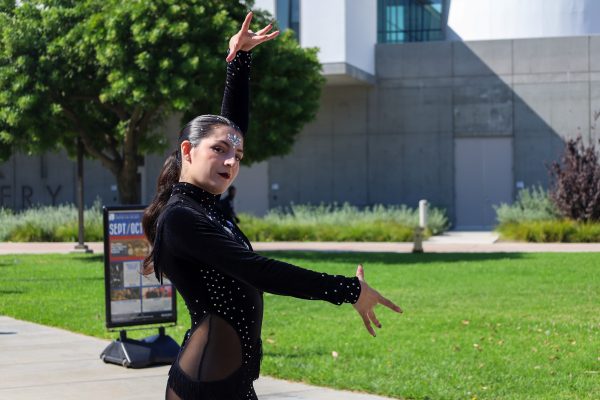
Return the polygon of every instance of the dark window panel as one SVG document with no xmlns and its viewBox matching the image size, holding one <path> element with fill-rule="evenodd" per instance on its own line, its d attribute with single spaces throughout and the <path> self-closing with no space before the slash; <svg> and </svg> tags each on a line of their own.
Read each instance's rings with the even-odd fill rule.
<svg viewBox="0 0 600 400">
<path fill-rule="evenodd" d="M 444 40 L 444 36 L 442 28 L 442 18 L 444 10 L 444 0 L 379 0 L 378 5 L 378 42 L 383 43 L 412 42 L 419 41 Z"/>
</svg>

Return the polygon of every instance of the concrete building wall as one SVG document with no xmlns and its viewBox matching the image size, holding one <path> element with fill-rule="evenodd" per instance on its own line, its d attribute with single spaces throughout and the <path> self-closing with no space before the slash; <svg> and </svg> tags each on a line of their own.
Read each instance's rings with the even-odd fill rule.
<svg viewBox="0 0 600 400">
<path fill-rule="evenodd" d="M 274 207 L 286 205 L 293 201 L 294 203 L 348 201 L 364 205 L 368 200 L 368 152 L 366 130 L 368 126 L 367 116 L 370 92 L 368 88 L 360 86 L 341 87 L 337 86 L 323 92 L 322 103 L 316 121 L 306 126 L 295 145 L 294 150 L 291 155 L 284 157 L 276 157 L 269 160 L 269 180 L 271 188 L 269 206 Z M 273 184 L 278 189 L 273 191 Z"/>
<path fill-rule="evenodd" d="M 421 198 L 427 198 L 433 205 L 446 208 L 451 219 L 459 225 L 455 218 L 457 196 L 462 196 L 455 188 L 455 141 L 461 138 L 490 138 L 490 142 L 506 137 L 512 145 L 512 153 L 503 158 L 509 164 L 501 166 L 512 182 L 514 196 L 517 186 L 548 185 L 547 164 L 560 157 L 565 139 L 581 135 L 589 142 L 600 138 L 597 126 L 600 110 L 600 37 L 577 37 L 465 42 L 434 42 L 378 45 L 376 49 L 376 85 L 356 87 L 327 86 L 323 92 L 321 109 L 316 120 L 303 130 L 290 156 L 270 160 L 269 181 L 279 186 L 276 200 L 271 192 L 270 206 L 280 206 L 290 203 L 349 201 L 357 205 L 388 204 L 405 204 L 415 207 Z M 479 227 L 489 227 L 494 222 L 481 220 Z M 478 214 L 489 215 L 487 208 Z"/>
<path fill-rule="evenodd" d="M 0 207 L 10 208 L 15 210 L 19 210 L 38 205 L 56 205 L 68 203 L 76 204 L 76 164 L 74 160 L 70 160 L 65 151 L 60 151 L 33 156 L 21 154 L 15 154 L 6 162 L 0 165 Z M 84 174 L 85 179 L 84 194 L 84 201 L 89 206 L 98 198 L 105 205 L 114 205 L 118 203 L 115 181 L 109 171 L 102 167 L 99 162 L 87 159 L 83 162 L 85 167 Z"/>
<path fill-rule="evenodd" d="M 241 212 L 248 213 L 259 216 L 263 216 L 268 210 L 269 199 L 268 162 L 265 161 L 251 166 L 242 166 L 238 176 L 233 184 L 237 188 L 237 192 L 234 204 L 236 212 Z"/>
<path fill-rule="evenodd" d="M 600 3 L 596 0 L 485 0 L 446 0 L 449 7 L 448 26 L 448 38 L 462 41 L 503 39 L 557 37 L 600 34 Z"/>
</svg>

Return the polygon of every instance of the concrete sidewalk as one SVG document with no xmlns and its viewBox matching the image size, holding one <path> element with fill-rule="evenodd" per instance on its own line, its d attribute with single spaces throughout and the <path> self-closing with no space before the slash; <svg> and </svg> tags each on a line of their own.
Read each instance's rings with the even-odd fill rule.
<svg viewBox="0 0 600 400">
<path fill-rule="evenodd" d="M 451 231 L 438 236 L 434 236 L 423 242 L 424 251 L 428 253 L 464 253 L 541 252 L 600 252 L 600 243 L 532 243 L 499 241 L 496 232 L 471 232 Z M 294 251 L 361 252 L 385 252 L 408 253 L 412 252 L 413 243 L 409 242 L 256 242 L 252 244 L 256 251 Z M 68 253 L 74 250 L 74 243 L 0 243 L 0 254 L 33 254 L 56 253 Z M 97 254 L 103 253 L 103 242 L 91 242 L 86 244 Z"/>
<path fill-rule="evenodd" d="M 128 369 L 112 364 L 106 364 L 98 358 L 101 352 L 110 342 L 62 330 L 0 316 L 0 399 L 21 400 L 41 399 L 46 400 L 101 400 L 112 399 L 119 400 L 164 399 L 165 386 L 167 378 L 168 366 L 164 366 L 141 369 Z M 258 396 L 262 400 L 385 400 L 385 398 L 371 395 L 327 389 L 265 377 L 261 377 L 255 384 Z"/>
</svg>

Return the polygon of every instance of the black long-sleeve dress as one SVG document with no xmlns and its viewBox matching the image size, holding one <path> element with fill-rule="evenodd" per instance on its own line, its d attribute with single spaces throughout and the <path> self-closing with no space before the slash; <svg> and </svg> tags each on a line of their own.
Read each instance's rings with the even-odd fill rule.
<svg viewBox="0 0 600 400">
<path fill-rule="evenodd" d="M 261 256 L 254 252 L 249 241 L 237 226 L 224 218 L 217 205 L 219 197 L 191 184 L 180 182 L 174 186 L 171 197 L 158 219 L 154 258 L 156 272 L 167 276 L 182 295 L 191 316 L 192 326 L 186 337 L 180 353 L 169 373 L 166 399 L 195 399 L 226 400 L 257 399 L 252 382 L 258 378 L 262 352 L 260 339 L 263 311 L 263 291 L 306 299 L 325 300 L 338 305 L 346 302 L 355 303 L 360 295 L 359 279 L 314 272 Z M 235 122 L 245 134 L 248 124 L 248 81 L 250 65 L 250 54 L 239 51 L 237 57 L 227 66 L 227 78 L 222 110 L 222 114 Z"/>
</svg>

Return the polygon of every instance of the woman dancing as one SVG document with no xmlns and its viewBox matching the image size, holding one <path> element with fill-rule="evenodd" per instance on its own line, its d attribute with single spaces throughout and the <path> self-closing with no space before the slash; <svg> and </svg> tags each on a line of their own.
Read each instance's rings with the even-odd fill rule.
<svg viewBox="0 0 600 400">
<path fill-rule="evenodd" d="M 226 219 L 217 205 L 220 195 L 226 191 L 238 174 L 248 125 L 249 79 L 252 49 L 259 44 L 275 38 L 279 32 L 271 32 L 271 24 L 255 33 L 249 29 L 252 16 L 249 12 L 239 32 L 230 39 L 225 90 L 220 115 L 201 115 L 189 122 L 181 131 L 178 148 L 167 158 L 159 177 L 155 198 L 145 211 L 143 222 L 145 233 L 154 247 L 144 264 L 145 273 L 154 272 L 160 280 L 166 275 L 181 294 L 189 311 L 192 323 L 177 359 L 170 369 L 165 399 L 248 400 L 257 399 L 252 382 L 258 378 L 262 353 L 260 337 L 263 313 L 263 292 L 314 300 L 323 300 L 336 304 L 351 303 L 361 317 L 367 330 L 375 337 L 374 326 L 381 328 L 373 309 L 379 303 L 397 312 L 402 312 L 400 308 L 371 288 L 364 280 L 363 268 L 359 264 L 356 276 L 352 278 L 315 272 L 261 256 L 254 252 L 249 241 L 237 225 Z"/>
</svg>

